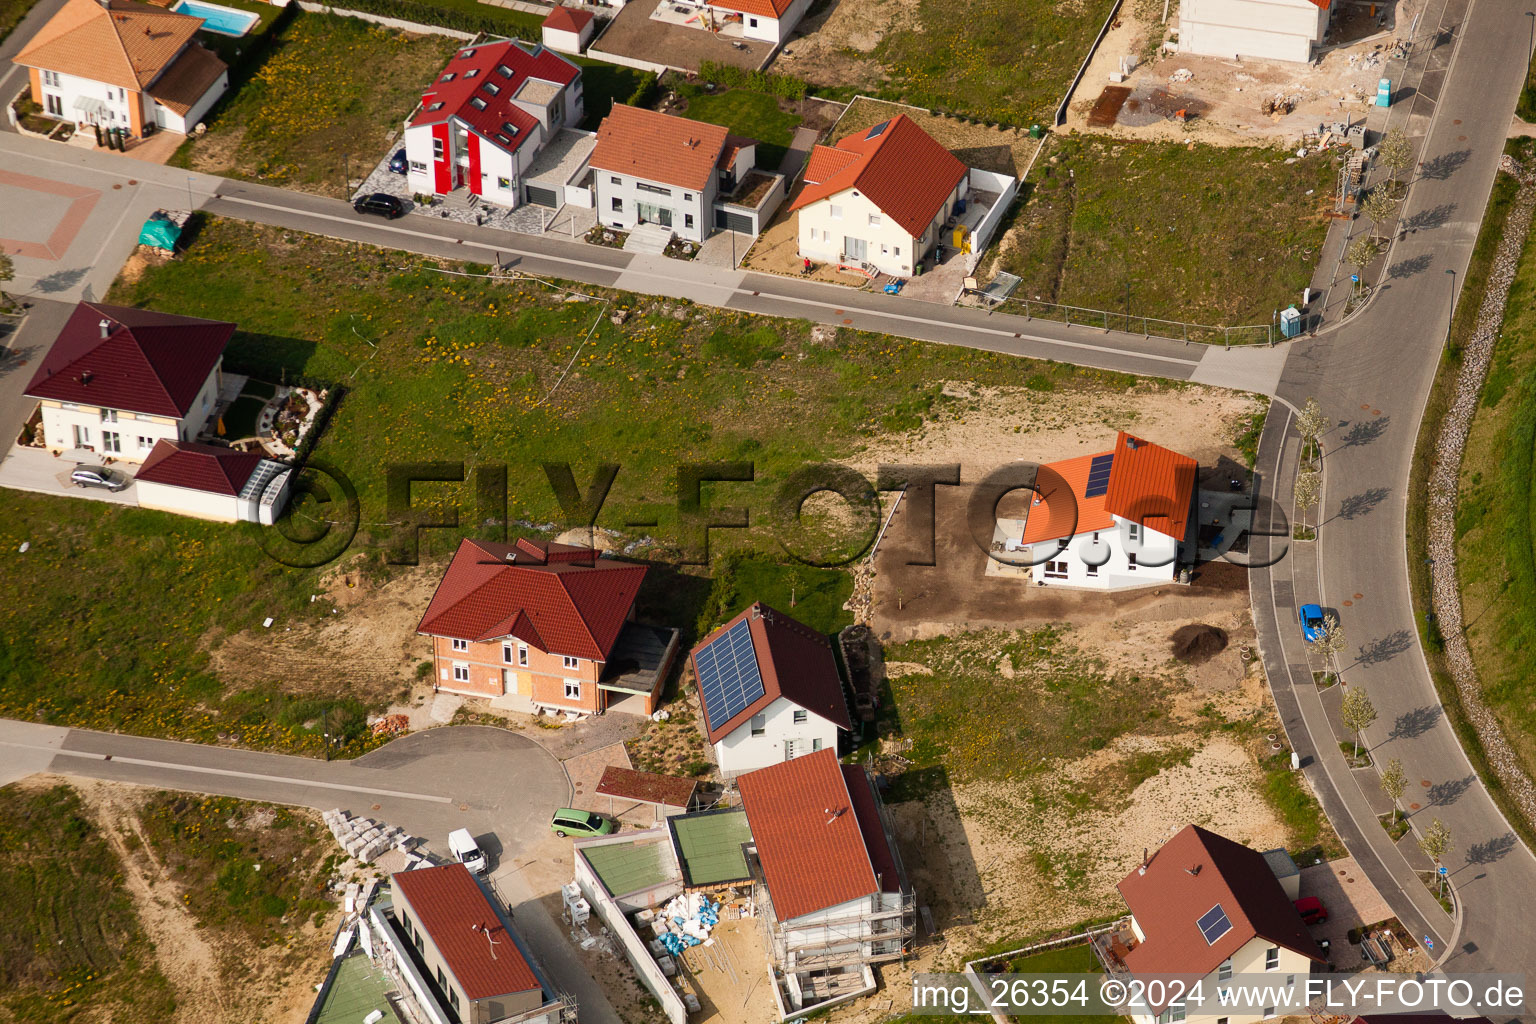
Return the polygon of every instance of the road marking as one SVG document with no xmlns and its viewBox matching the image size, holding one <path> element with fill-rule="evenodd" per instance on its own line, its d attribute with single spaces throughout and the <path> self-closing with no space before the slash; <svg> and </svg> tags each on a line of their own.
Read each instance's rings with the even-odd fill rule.
<svg viewBox="0 0 1536 1024">
<path fill-rule="evenodd" d="M 0 741 L 0 746 L 45 751 L 56 756 L 78 757 L 112 763 L 245 779 L 289 785 L 320 788 L 380 796 L 419 800 L 437 803 L 452 803 L 451 799 L 446 797 L 280 776 L 259 773 L 173 763 L 118 755 L 61 749 L 49 746 Z"/>
</svg>

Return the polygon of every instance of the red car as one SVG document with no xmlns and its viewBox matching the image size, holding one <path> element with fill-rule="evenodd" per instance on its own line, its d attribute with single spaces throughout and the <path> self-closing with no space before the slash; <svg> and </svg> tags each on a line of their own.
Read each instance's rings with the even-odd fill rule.
<svg viewBox="0 0 1536 1024">
<path fill-rule="evenodd" d="M 1327 921 L 1328 917 L 1327 910 L 1319 899 L 1315 897 L 1308 897 L 1294 901 L 1295 908 L 1305 923 L 1311 925 Z"/>
</svg>

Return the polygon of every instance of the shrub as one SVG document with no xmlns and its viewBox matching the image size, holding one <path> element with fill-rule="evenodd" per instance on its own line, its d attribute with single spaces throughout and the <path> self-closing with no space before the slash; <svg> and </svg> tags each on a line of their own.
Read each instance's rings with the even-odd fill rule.
<svg viewBox="0 0 1536 1024">
<path fill-rule="evenodd" d="M 703 61 L 700 66 L 699 74 L 702 79 L 720 84 L 730 88 L 741 88 L 795 101 L 803 99 L 807 92 L 807 83 L 797 77 L 773 74 L 758 70 L 749 70 L 711 61 Z"/>
<path fill-rule="evenodd" d="M 654 103 L 659 92 L 659 76 L 653 73 L 645 75 L 625 102 L 630 106 L 642 108 L 648 108 Z"/>
</svg>

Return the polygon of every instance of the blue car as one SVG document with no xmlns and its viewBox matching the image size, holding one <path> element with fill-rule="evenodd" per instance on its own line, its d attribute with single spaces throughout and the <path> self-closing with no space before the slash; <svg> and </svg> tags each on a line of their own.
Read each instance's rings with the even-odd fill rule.
<svg viewBox="0 0 1536 1024">
<path fill-rule="evenodd" d="M 1321 636 L 1324 623 L 1324 616 L 1321 607 L 1315 604 L 1304 604 L 1299 610 L 1299 619 L 1304 637 L 1307 642 L 1314 642 Z"/>
<path fill-rule="evenodd" d="M 406 152 L 403 148 L 396 151 L 390 159 L 388 167 L 391 172 L 398 174 L 406 174 L 408 167 Z"/>
</svg>

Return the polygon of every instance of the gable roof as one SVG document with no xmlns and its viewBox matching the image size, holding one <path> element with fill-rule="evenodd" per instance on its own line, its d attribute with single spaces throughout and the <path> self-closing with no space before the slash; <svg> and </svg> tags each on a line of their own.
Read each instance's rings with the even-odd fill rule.
<svg viewBox="0 0 1536 1024">
<path fill-rule="evenodd" d="M 580 75 L 580 68 L 554 51 L 538 46 L 532 52 L 510 40 L 463 47 L 457 51 L 421 98 L 421 104 L 413 114 L 408 127 L 443 123 L 456 118 L 471 127 L 482 138 L 505 151 L 514 152 L 539 130 L 540 121 L 512 101 L 530 80 L 545 81 L 564 89 Z"/>
<path fill-rule="evenodd" d="M 1256 936 L 1318 962 L 1323 955 L 1261 853 L 1192 824 L 1179 832 L 1153 854 L 1143 873 L 1141 866 L 1122 879 L 1118 887 L 1145 938 L 1123 957 L 1133 974 L 1207 974 Z M 1213 942 L 1208 942 L 1198 924 L 1199 918 L 1220 905 L 1232 927 Z"/>
<path fill-rule="evenodd" d="M 709 5 L 722 10 L 738 12 L 746 14 L 777 19 L 782 17 L 793 4 L 795 0 L 710 0 Z"/>
<path fill-rule="evenodd" d="M 137 91 L 150 84 L 170 65 L 202 25 L 204 20 L 132 0 L 110 0 L 106 8 L 94 0 L 68 0 L 13 59 L 16 64 L 50 70 Z"/>
<path fill-rule="evenodd" d="M 787 615 L 757 602 L 708 635 L 690 653 L 690 662 L 705 717 L 708 741 L 715 744 L 781 696 L 844 730 L 851 730 L 852 724 L 833 652 L 826 637 Z M 748 633 L 764 691 L 737 713 L 721 720 L 720 716 L 725 709 L 706 698 L 697 659 L 708 648 L 721 641 L 730 629 L 743 621 L 748 624 Z"/>
<path fill-rule="evenodd" d="M 394 891 L 407 901 L 419 927 L 429 935 L 469 1001 L 543 989 L 509 927 L 464 865 L 454 863 L 398 873 L 390 876 Z"/>
<path fill-rule="evenodd" d="M 229 496 L 237 496 L 264 459 L 260 454 L 206 444 L 160 439 L 135 474 L 135 480 L 182 487 Z"/>
<path fill-rule="evenodd" d="M 1116 516 L 1182 541 L 1185 537 L 1198 467 L 1193 459 L 1121 431 L 1113 450 L 1045 464 L 1037 476 L 1038 492 L 1034 495 L 1026 515 L 1023 541 L 1028 545 L 1114 528 Z M 1107 488 L 1101 475 L 1097 479 L 1101 485 L 1090 493 L 1089 483 L 1096 462 L 1109 461 Z M 1063 487 L 1070 492 L 1070 501 L 1061 496 Z"/>
<path fill-rule="evenodd" d="M 611 765 L 605 768 L 596 789 L 598 794 L 667 806 L 687 808 L 691 802 L 698 785 L 695 779 L 645 772 Z"/>
<path fill-rule="evenodd" d="M 595 19 L 591 12 L 562 6 L 555 6 L 542 22 L 542 27 L 557 30 L 566 31 L 578 34 Z"/>
<path fill-rule="evenodd" d="M 210 373 L 214 370 L 236 326 L 232 323 L 180 316 L 133 308 L 83 302 L 78 304 L 44 357 L 25 393 L 30 397 L 181 418 L 187 414 Z"/>
<path fill-rule="evenodd" d="M 600 124 L 589 164 L 595 169 L 626 174 L 646 180 L 702 191 L 711 180 L 729 134 L 724 127 L 616 103 Z"/>
<path fill-rule="evenodd" d="M 478 642 L 513 636 L 547 653 L 606 661 L 633 605 L 648 567 L 602 558 L 592 549 L 520 539 L 514 545 L 468 539 L 461 542 L 418 627 L 418 633 Z"/>
<path fill-rule="evenodd" d="M 920 237 L 942 210 L 953 190 L 968 173 L 966 166 L 904 114 L 899 114 L 888 121 L 844 137 L 832 147 L 815 146 L 807 165 L 804 186 L 789 208 L 797 210 L 850 189 L 858 190 L 913 237 Z"/>
<path fill-rule="evenodd" d="M 219 57 L 199 43 L 195 42 L 185 48 L 175 60 L 148 89 L 151 96 L 162 105 L 183 116 L 206 94 L 209 89 L 227 69 L 227 65 Z"/>
<path fill-rule="evenodd" d="M 862 767 L 847 775 L 831 749 L 823 750 L 739 776 L 736 781 L 776 916 L 782 922 L 883 891 L 861 824 L 853 787 L 871 785 Z M 888 846 L 881 865 L 890 863 Z"/>
</svg>

